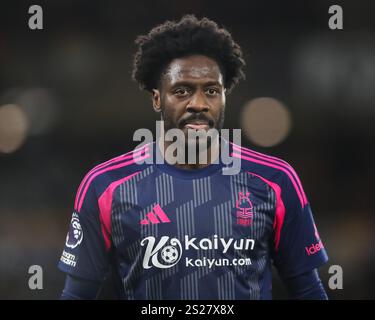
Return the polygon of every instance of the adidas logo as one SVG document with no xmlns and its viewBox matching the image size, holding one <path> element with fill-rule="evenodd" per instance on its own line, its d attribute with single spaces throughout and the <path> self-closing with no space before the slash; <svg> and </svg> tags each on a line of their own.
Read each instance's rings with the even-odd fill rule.
<svg viewBox="0 0 375 320">
<path fill-rule="evenodd" d="M 154 206 L 153 211 L 152 211 L 147 214 L 145 219 L 143 219 L 140 221 L 141 225 L 147 225 L 151 223 L 152 224 L 167 223 L 172 221 L 167 217 L 166 213 L 162 210 L 162 209 L 159 204 L 158 204 Z"/>
</svg>

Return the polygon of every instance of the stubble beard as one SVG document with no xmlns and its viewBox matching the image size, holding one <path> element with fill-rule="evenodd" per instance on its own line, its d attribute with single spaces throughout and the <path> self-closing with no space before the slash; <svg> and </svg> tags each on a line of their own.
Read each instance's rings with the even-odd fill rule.
<svg viewBox="0 0 375 320">
<path fill-rule="evenodd" d="M 211 135 L 208 135 L 206 130 L 199 130 L 202 131 L 206 131 L 206 132 L 202 132 L 203 139 L 192 137 L 189 138 L 189 134 L 194 133 L 195 129 L 190 129 L 184 130 L 178 127 L 178 124 L 173 122 L 169 117 L 165 115 L 164 108 L 161 108 L 161 119 L 164 124 L 164 135 L 169 129 L 174 129 L 183 130 L 185 138 L 182 146 L 180 147 L 184 147 L 185 151 L 185 163 L 188 163 L 188 154 L 194 152 L 196 156 L 196 159 L 200 159 L 199 155 L 204 152 L 208 152 L 211 147 L 213 143 Z M 225 106 L 221 110 L 220 115 L 218 120 L 215 124 L 212 129 L 216 129 L 220 137 L 220 131 L 223 127 L 224 121 Z"/>
</svg>

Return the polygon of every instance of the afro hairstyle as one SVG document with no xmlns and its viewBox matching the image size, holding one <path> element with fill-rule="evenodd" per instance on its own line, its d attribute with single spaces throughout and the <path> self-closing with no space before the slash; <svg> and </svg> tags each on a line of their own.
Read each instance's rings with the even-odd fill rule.
<svg viewBox="0 0 375 320">
<path fill-rule="evenodd" d="M 141 89 L 151 91 L 159 87 L 161 76 L 165 69 L 172 60 L 177 58 L 186 57 L 195 54 L 200 54 L 211 58 L 217 62 L 220 68 L 224 78 L 224 85 L 228 94 L 234 88 L 241 79 L 246 79 L 243 70 L 245 63 L 241 48 L 233 39 L 231 35 L 226 29 L 218 27 L 217 23 L 205 17 L 199 20 L 193 15 L 184 15 L 178 22 L 174 21 L 167 21 L 162 24 L 155 27 L 146 35 L 142 35 L 138 36 L 135 42 L 138 46 L 138 50 L 134 57 L 132 77 L 139 85 Z"/>
</svg>

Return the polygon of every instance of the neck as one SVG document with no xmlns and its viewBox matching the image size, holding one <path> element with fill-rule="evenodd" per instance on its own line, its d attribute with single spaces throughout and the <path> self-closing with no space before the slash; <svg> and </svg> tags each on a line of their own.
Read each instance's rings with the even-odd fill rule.
<svg viewBox="0 0 375 320">
<path fill-rule="evenodd" d="M 205 149 L 199 150 L 199 148 L 194 148 L 196 151 L 195 157 L 196 161 L 193 163 L 188 163 L 188 154 L 189 148 L 185 145 L 185 161 L 182 163 L 176 163 L 171 159 L 176 157 L 176 152 L 174 152 L 172 157 L 170 150 L 167 153 L 167 149 L 173 144 L 173 142 L 164 140 L 163 138 L 160 138 L 159 143 L 159 149 L 162 153 L 163 157 L 166 162 L 175 166 L 179 168 L 191 170 L 203 168 L 211 164 L 217 160 L 219 156 L 220 152 L 220 146 L 219 139 L 213 139 L 211 145 Z"/>
</svg>

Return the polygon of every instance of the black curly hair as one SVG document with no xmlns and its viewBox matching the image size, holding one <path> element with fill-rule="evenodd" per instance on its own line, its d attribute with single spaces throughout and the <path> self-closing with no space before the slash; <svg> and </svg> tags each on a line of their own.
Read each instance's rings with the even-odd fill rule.
<svg viewBox="0 0 375 320">
<path fill-rule="evenodd" d="M 224 78 L 224 85 L 228 93 L 233 89 L 240 80 L 245 78 L 243 70 L 245 63 L 240 46 L 234 41 L 231 35 L 226 29 L 218 27 L 217 23 L 205 17 L 200 20 L 193 15 L 184 15 L 180 21 L 168 21 L 155 27 L 146 35 L 138 36 L 135 42 L 138 46 L 138 50 L 134 57 L 132 78 L 139 84 L 140 88 L 151 92 L 154 89 L 159 87 L 162 72 L 173 59 L 196 54 L 200 54 L 205 55 L 213 59 L 218 63 Z"/>
</svg>

